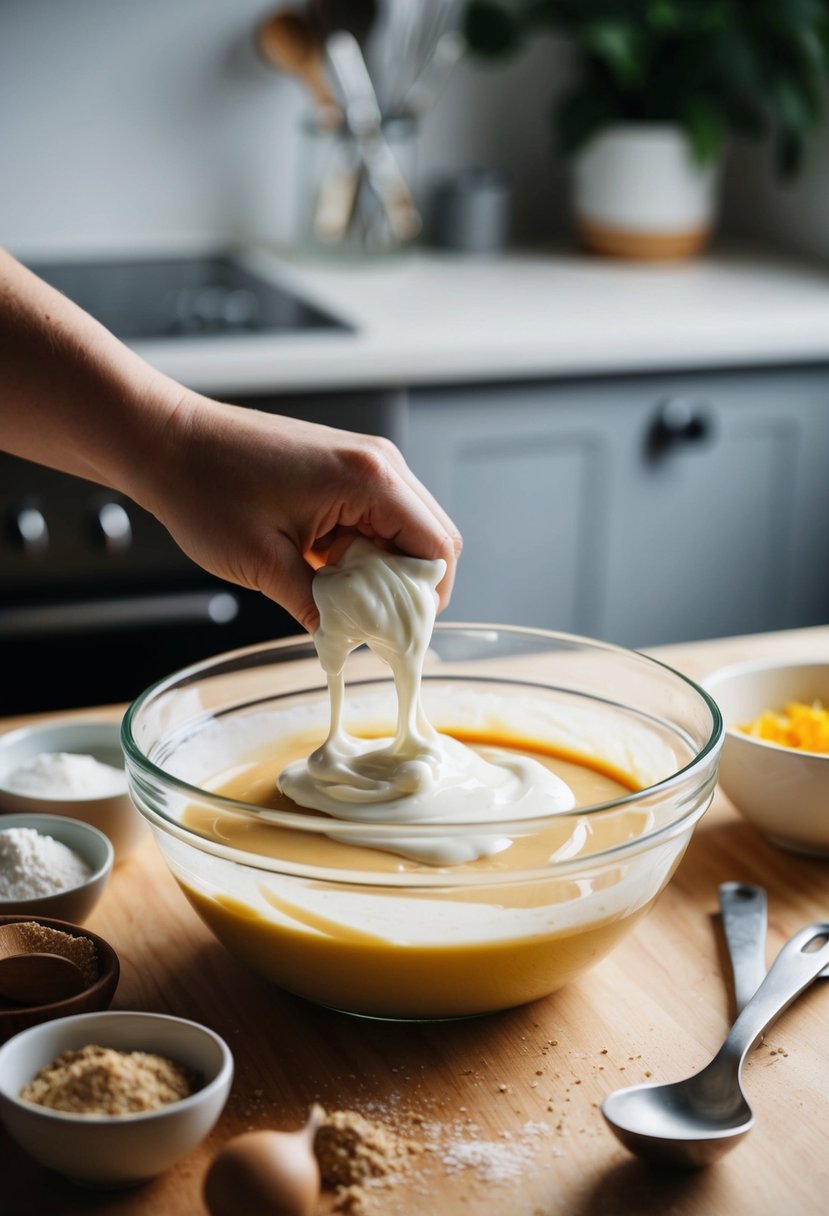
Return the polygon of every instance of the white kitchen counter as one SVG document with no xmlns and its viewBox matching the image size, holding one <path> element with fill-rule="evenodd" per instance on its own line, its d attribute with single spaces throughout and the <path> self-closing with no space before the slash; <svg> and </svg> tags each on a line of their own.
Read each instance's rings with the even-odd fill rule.
<svg viewBox="0 0 829 1216">
<path fill-rule="evenodd" d="M 803 263 L 747 253 L 713 253 L 692 263 L 661 265 L 625 264 L 568 253 L 516 253 L 484 260 L 418 252 L 362 265 L 283 258 L 261 250 L 251 255 L 251 267 L 274 278 L 353 326 L 352 332 L 317 332 L 293 336 L 171 340 L 135 345 L 150 362 L 190 386 L 215 394 L 406 386 L 666 370 L 829 361 L 829 271 Z"/>
</svg>

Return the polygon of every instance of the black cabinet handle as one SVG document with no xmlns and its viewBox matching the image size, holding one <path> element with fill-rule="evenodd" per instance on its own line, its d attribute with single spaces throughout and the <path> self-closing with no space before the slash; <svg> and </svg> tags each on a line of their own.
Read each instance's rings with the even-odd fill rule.
<svg viewBox="0 0 829 1216">
<path fill-rule="evenodd" d="M 669 399 L 661 405 L 657 414 L 650 424 L 646 436 L 646 454 L 653 459 L 657 459 L 672 451 L 710 441 L 715 430 L 711 408 L 706 403 L 690 398 L 677 397 Z"/>
</svg>

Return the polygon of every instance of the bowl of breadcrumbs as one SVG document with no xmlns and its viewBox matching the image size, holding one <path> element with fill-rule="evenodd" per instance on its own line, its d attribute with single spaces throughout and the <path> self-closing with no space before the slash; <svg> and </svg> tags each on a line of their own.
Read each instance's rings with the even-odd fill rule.
<svg viewBox="0 0 829 1216">
<path fill-rule="evenodd" d="M 133 1012 L 106 1012 L 64 1018 L 34 1026 L 8 1040 L 0 1049 L 0 1117 L 11 1137 L 35 1159 L 64 1176 L 86 1185 L 119 1187 L 133 1185 L 152 1178 L 197 1146 L 215 1125 L 227 1100 L 233 1076 L 233 1061 L 229 1048 L 215 1032 L 197 1023 L 165 1015 Z"/>
</svg>

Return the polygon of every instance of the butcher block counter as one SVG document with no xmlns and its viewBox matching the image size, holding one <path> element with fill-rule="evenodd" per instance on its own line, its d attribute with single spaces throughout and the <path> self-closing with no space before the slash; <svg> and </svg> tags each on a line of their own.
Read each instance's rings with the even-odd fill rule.
<svg viewBox="0 0 829 1216">
<path fill-rule="evenodd" d="M 123 970 L 113 1009 L 161 1011 L 207 1023 L 226 1039 L 235 1055 L 236 1077 L 224 1116 L 202 1147 L 158 1179 L 136 1190 L 101 1192 L 82 1189 L 44 1171 L 0 1132 L 1 1211 L 9 1216 L 70 1216 L 99 1213 L 115 1216 L 204 1216 L 200 1182 L 214 1152 L 231 1136 L 252 1128 L 297 1128 L 313 1100 L 330 1110 L 349 1109 L 414 1134 L 425 1147 L 415 1155 L 407 1183 L 369 1191 L 365 1212 L 379 1216 L 457 1216 L 663 1216 L 811 1216 L 824 1211 L 829 1188 L 829 993 L 819 982 L 787 1012 L 748 1059 L 745 1086 L 758 1120 L 750 1135 L 723 1161 L 703 1172 L 660 1172 L 630 1157 L 607 1130 L 598 1106 L 606 1093 L 639 1081 L 678 1079 L 707 1063 L 731 1021 L 731 996 L 716 916 L 718 883 L 728 879 L 762 883 L 769 895 L 769 959 L 793 931 L 810 921 L 829 917 L 829 863 L 790 855 L 773 848 L 717 794 L 676 874 L 652 911 L 607 959 L 568 988 L 524 1008 L 465 1021 L 401 1025 L 357 1019 L 327 1011 L 270 988 L 220 947 L 186 902 L 149 837 L 140 852 L 120 865 L 88 925 L 118 950 Z M 829 626 L 813 629 L 661 648 L 657 656 L 696 679 L 732 661 L 766 656 L 829 659 Z"/>
</svg>

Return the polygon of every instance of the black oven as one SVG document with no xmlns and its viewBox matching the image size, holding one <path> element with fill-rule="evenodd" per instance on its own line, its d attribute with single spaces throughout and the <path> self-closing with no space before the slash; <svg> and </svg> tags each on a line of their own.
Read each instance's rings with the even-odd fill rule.
<svg viewBox="0 0 829 1216">
<path fill-rule="evenodd" d="M 119 494 L 23 460 L 0 453 L 0 714 L 5 715 L 130 700 L 151 682 L 191 662 L 230 649 L 300 631 L 294 619 L 259 593 L 243 590 L 208 575 L 187 558 L 153 517 Z M 257 279 L 229 273 L 225 259 L 214 258 L 99 265 L 92 267 L 33 267 L 124 337 L 151 336 L 153 307 L 159 332 L 173 337 L 183 331 L 206 340 L 223 329 L 223 308 L 238 343 L 261 341 L 261 334 L 337 325 L 316 310 L 274 301 L 272 284 L 265 284 L 265 297 L 256 304 Z M 401 399 L 396 392 L 371 391 L 238 399 L 238 403 L 349 429 L 383 434 L 400 442 Z M 129 299 L 133 298 L 139 329 L 131 328 Z"/>
</svg>

